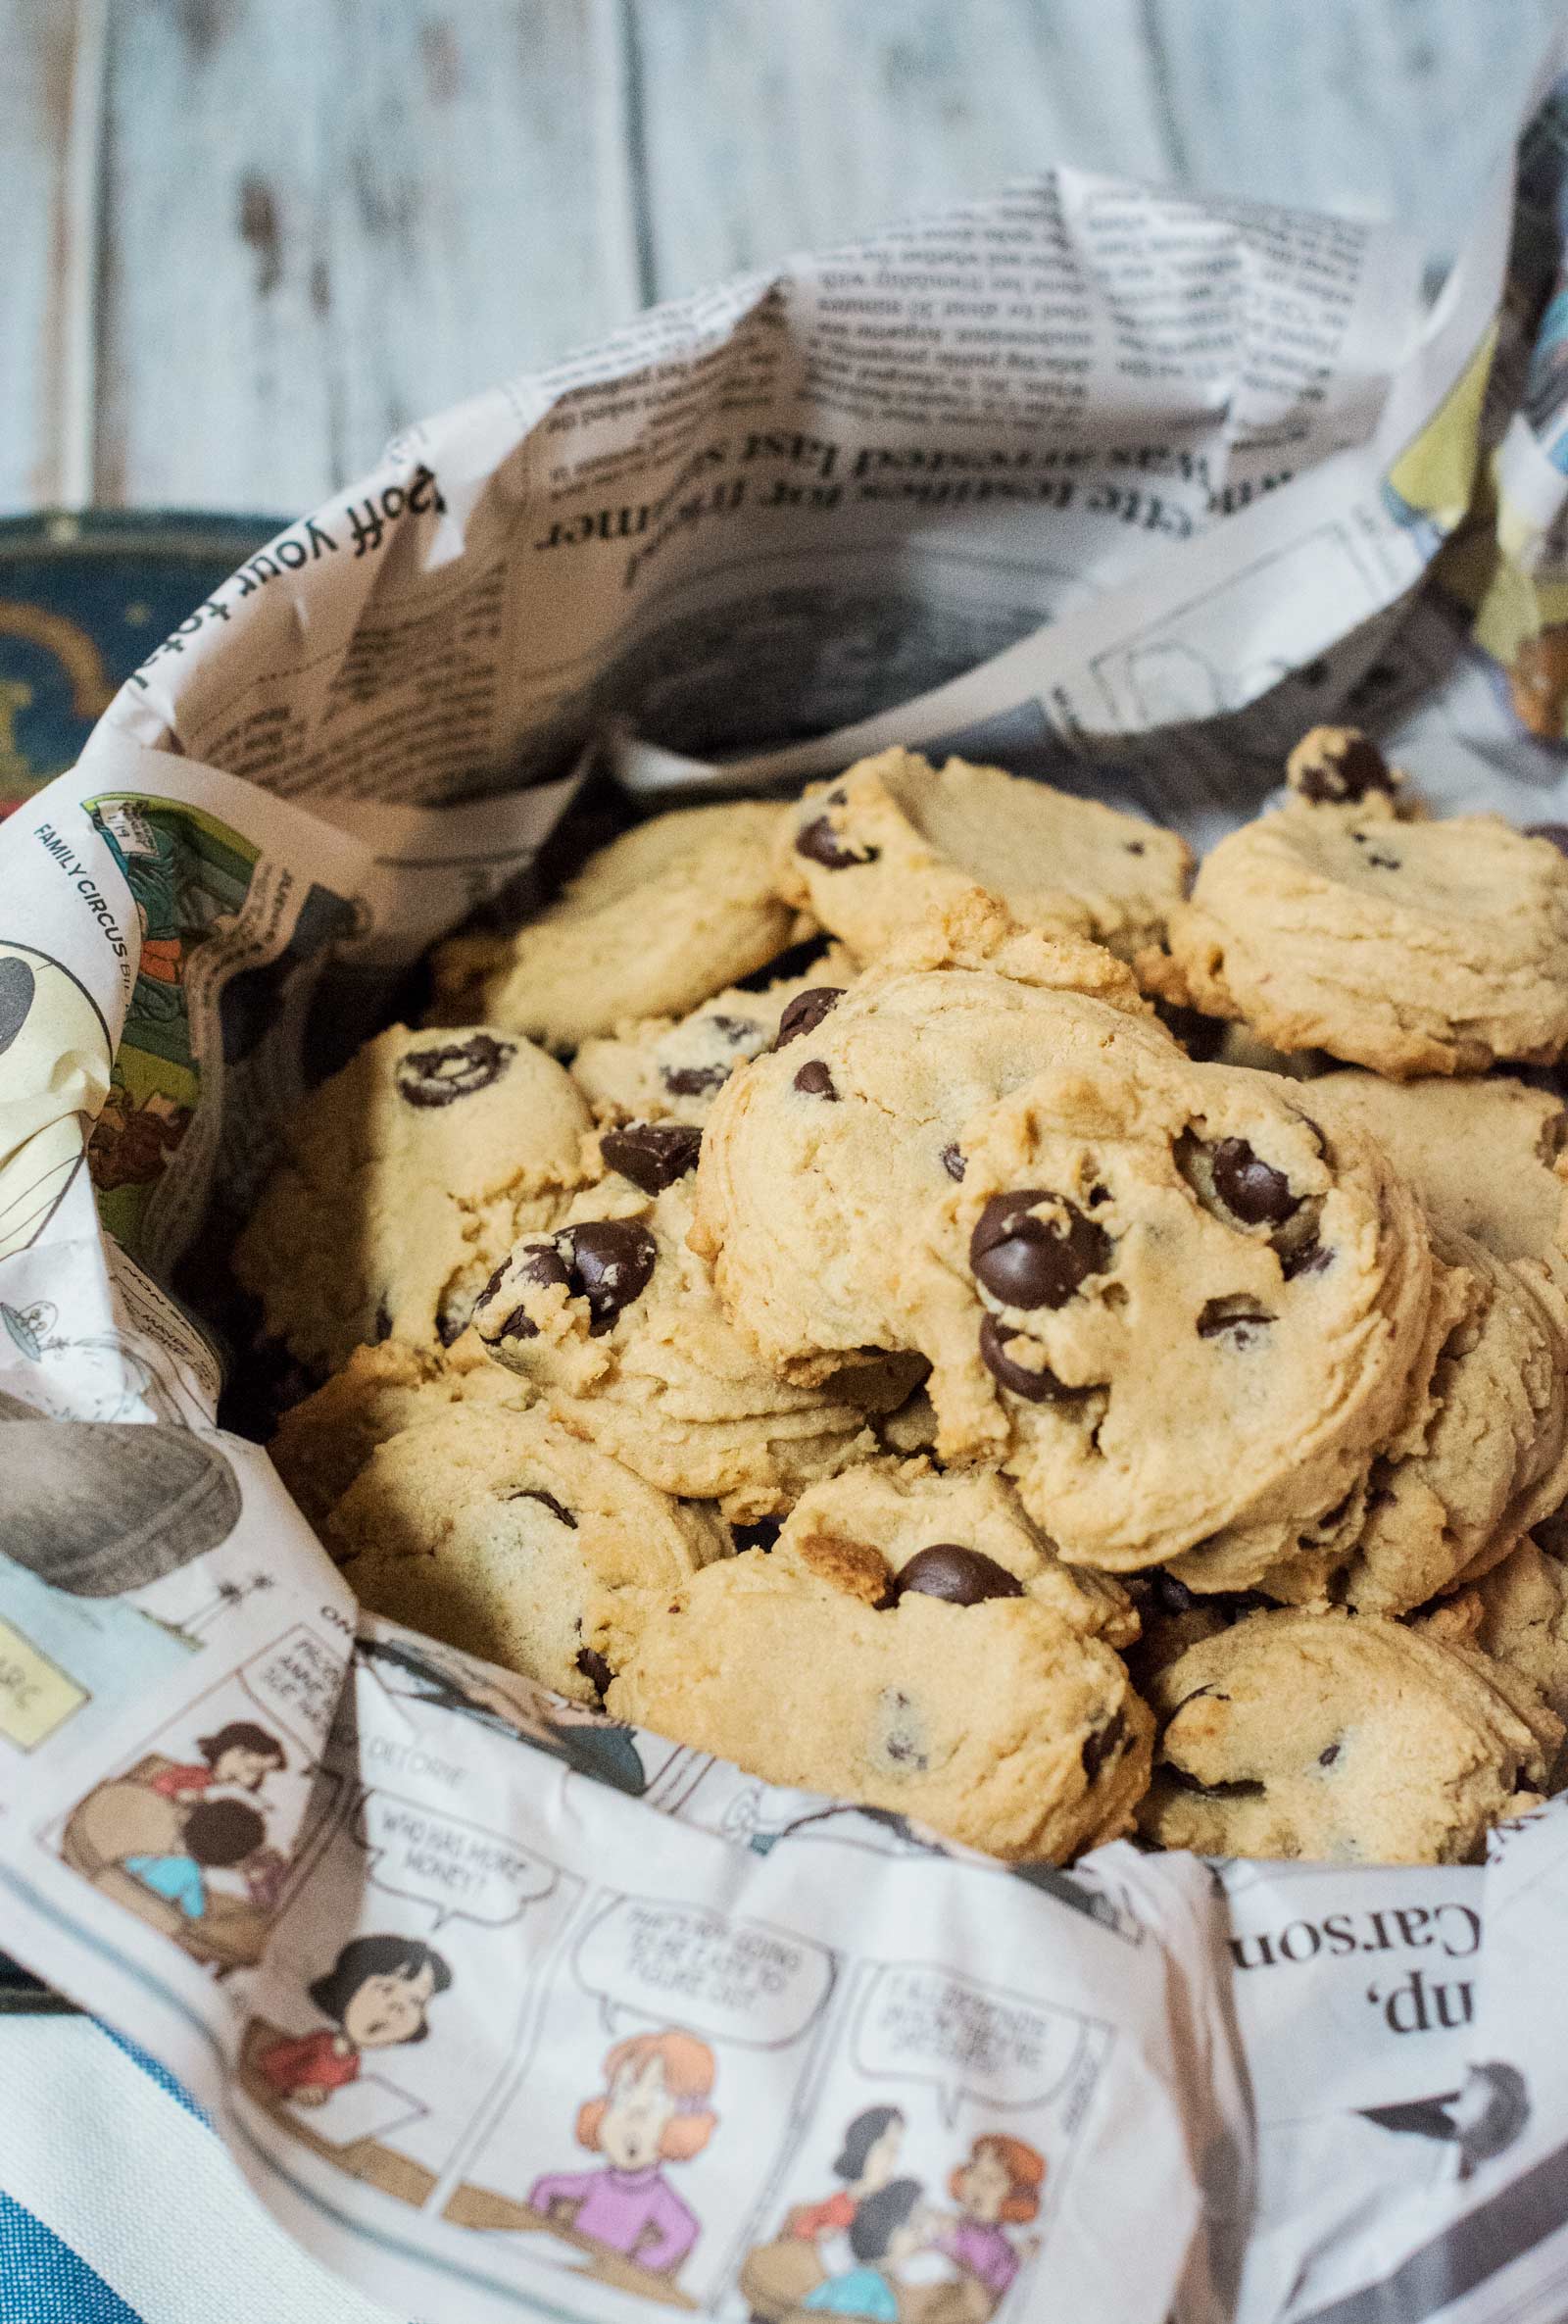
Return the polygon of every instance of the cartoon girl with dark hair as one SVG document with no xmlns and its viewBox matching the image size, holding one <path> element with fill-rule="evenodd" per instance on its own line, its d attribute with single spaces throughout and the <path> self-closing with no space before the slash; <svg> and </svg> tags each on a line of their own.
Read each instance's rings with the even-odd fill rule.
<svg viewBox="0 0 1568 2324">
<path fill-rule="evenodd" d="M 429 2032 L 426 2013 L 431 1999 L 450 1988 L 453 1974 L 443 1955 L 419 1940 L 392 1935 L 372 1935 L 355 1939 L 342 1948 L 331 1970 L 309 1985 L 309 1998 L 333 2026 L 298 2039 L 286 2038 L 261 2052 L 255 2064 L 279 2099 L 319 2105 L 334 2091 L 359 2077 L 363 2052 L 423 2041 Z"/>
<path fill-rule="evenodd" d="M 266 1821 L 253 1807 L 231 1800 L 199 1801 L 186 1814 L 181 1831 L 182 1847 L 175 1853 L 160 1855 L 137 1854 L 122 1858 L 125 1872 L 177 1906 L 185 1919 L 198 1920 L 207 1912 L 208 1897 L 204 1875 L 209 1870 L 234 1868 L 256 1854 L 266 1840 Z"/>
<path fill-rule="evenodd" d="M 872 2319 L 875 2324 L 896 2324 L 900 2314 L 899 2267 L 928 2244 L 930 2217 L 919 2182 L 909 2178 L 896 2178 L 859 2204 L 847 2232 L 856 2266 L 815 2286 L 800 2302 L 803 2310 Z"/>
<path fill-rule="evenodd" d="M 1020 2254 L 1005 2232 L 1003 2222 L 1025 2223 L 1037 2217 L 1046 2171 L 1045 2158 L 1027 2143 L 1004 2134 L 989 2133 L 975 2139 L 968 2160 L 955 2169 L 948 2184 L 960 2215 L 940 2230 L 934 2242 L 999 2303 L 1011 2285 L 1020 2264 Z"/>
<path fill-rule="evenodd" d="M 849 2229 L 859 2201 L 880 2191 L 895 2175 L 902 2148 L 906 2119 L 899 2107 L 884 2105 L 865 2109 L 852 2120 L 845 2132 L 840 2151 L 832 2165 L 833 2175 L 845 2183 L 838 2192 L 816 2204 L 802 2205 L 790 2214 L 787 2233 L 814 2241 Z"/>
<path fill-rule="evenodd" d="M 235 1784 L 254 1794 L 260 1792 L 269 1772 L 285 1768 L 288 1760 L 281 1745 L 269 1731 L 250 1721 L 232 1721 L 197 1743 L 200 1763 L 178 1763 L 166 1768 L 148 1779 L 150 1788 L 168 1798 L 178 1800 L 197 1799 L 216 1784 Z"/>
<path fill-rule="evenodd" d="M 628 2039 L 612 2047 L 604 2059 L 605 2092 L 582 2104 L 577 2117 L 576 2136 L 581 2145 L 608 2157 L 603 2169 L 543 2175 L 532 2185 L 528 2207 L 547 2216 L 560 2205 L 573 2232 L 655 2272 L 674 2273 L 701 2233 L 699 2220 L 663 2176 L 662 2162 L 691 2159 L 705 2148 L 719 2119 L 708 2104 L 716 2071 L 713 2053 L 706 2043 L 676 2028 Z"/>
</svg>

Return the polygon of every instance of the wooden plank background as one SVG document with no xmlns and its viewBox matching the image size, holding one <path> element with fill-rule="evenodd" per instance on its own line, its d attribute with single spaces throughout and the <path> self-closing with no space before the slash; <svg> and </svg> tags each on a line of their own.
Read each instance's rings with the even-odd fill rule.
<svg viewBox="0 0 1568 2324">
<path fill-rule="evenodd" d="M 366 467 L 404 420 L 591 338 L 640 305 L 797 248 L 981 191 L 1054 160 L 1406 222 L 1440 257 L 1454 246 L 1564 0 L 0 0 L 0 213 L 7 242 L 0 326 L 0 513 L 86 504 L 298 511 Z"/>
</svg>

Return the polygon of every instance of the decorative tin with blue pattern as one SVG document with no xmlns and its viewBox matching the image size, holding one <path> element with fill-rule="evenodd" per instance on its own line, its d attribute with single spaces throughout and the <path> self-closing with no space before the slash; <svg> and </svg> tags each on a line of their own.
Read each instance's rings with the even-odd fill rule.
<svg viewBox="0 0 1568 2324">
<path fill-rule="evenodd" d="M 118 688 L 150 649 L 287 520 L 279 518 L 179 514 L 60 514 L 0 523 L 0 817 L 75 761 L 93 724 Z"/>
</svg>

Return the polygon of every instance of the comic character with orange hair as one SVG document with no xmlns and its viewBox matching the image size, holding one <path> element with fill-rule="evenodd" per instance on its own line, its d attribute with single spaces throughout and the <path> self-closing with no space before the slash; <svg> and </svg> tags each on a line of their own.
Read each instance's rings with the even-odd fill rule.
<svg viewBox="0 0 1568 2324">
<path fill-rule="evenodd" d="M 959 2214 L 937 2235 L 935 2243 L 999 2302 L 1013 2282 L 1022 2256 L 1004 2229 L 1003 2222 L 1026 2223 L 1037 2217 L 1046 2171 L 1045 2157 L 1025 2142 L 1004 2134 L 990 2133 L 975 2139 L 968 2159 L 953 2171 L 949 2185 Z"/>
<path fill-rule="evenodd" d="M 715 2074 L 714 2055 L 704 2042 L 676 2028 L 623 2040 L 604 2059 L 604 2093 L 581 2105 L 575 2126 L 578 2143 L 608 2158 L 603 2168 L 577 2173 L 551 2173 L 536 2180 L 527 2198 L 530 2208 L 548 2216 L 559 2209 L 574 2232 L 656 2272 L 673 2273 L 689 2253 L 700 2232 L 699 2220 L 664 2178 L 662 2163 L 692 2158 L 705 2148 L 718 2120 L 708 2104 Z"/>
</svg>

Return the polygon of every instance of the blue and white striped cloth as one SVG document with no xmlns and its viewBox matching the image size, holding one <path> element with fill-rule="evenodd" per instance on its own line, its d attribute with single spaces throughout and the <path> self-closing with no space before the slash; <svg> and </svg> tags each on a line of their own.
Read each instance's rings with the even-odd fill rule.
<svg viewBox="0 0 1568 2324">
<path fill-rule="evenodd" d="M 261 2208 L 206 2119 L 156 2062 L 82 2015 L 0 2015 L 0 2324 L 400 2324 L 389 2311 L 356 2294 L 310 2259 Z"/>
</svg>

